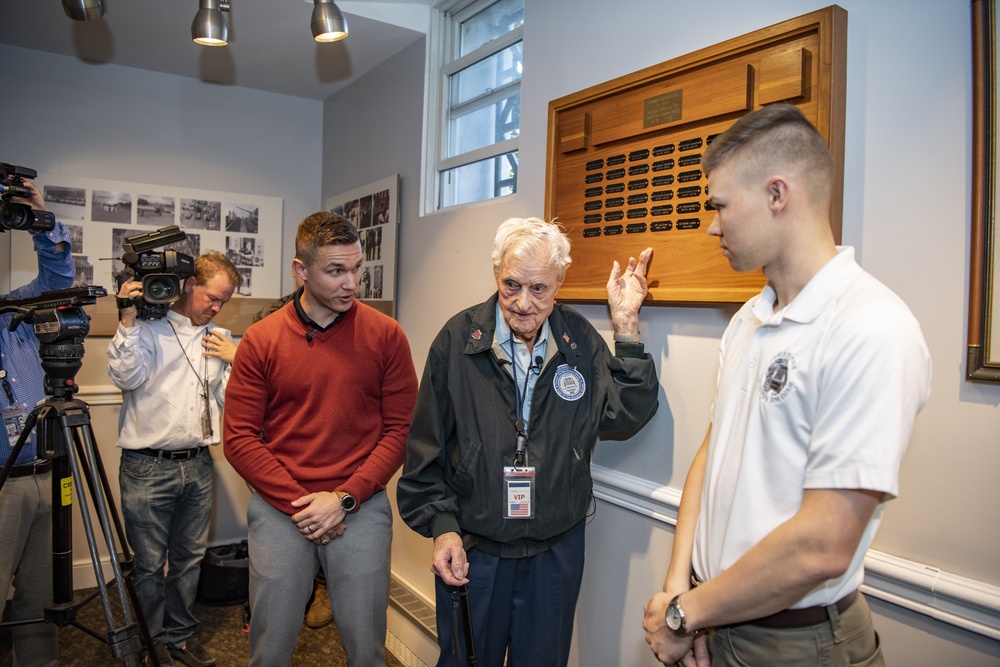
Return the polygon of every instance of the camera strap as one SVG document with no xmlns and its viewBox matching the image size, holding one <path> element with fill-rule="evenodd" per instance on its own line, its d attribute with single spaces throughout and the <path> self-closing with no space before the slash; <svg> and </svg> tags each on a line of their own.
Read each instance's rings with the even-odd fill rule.
<svg viewBox="0 0 1000 667">
<path fill-rule="evenodd" d="M 204 378 L 198 373 L 192 361 L 188 356 L 181 340 L 173 324 L 168 319 L 167 322 L 175 336 L 184 357 L 192 371 L 198 380 L 202 391 L 201 395 L 203 400 L 202 423 L 202 437 L 206 439 L 213 437 L 213 432 L 210 405 L 210 395 L 208 383 L 207 364 L 207 359 L 205 362 L 206 366 Z"/>
</svg>

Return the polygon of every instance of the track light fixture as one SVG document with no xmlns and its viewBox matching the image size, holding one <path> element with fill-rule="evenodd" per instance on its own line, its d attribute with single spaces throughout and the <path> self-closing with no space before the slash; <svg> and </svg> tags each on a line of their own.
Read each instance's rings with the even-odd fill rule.
<svg viewBox="0 0 1000 667">
<path fill-rule="evenodd" d="M 346 19 L 341 11 L 332 0 L 314 0 L 314 8 L 312 13 L 311 26 L 313 37 L 318 42 L 334 42 L 345 38 L 348 34 L 348 27 Z"/>
<path fill-rule="evenodd" d="M 86 21 L 95 20 L 103 16 L 104 11 L 103 4 L 103 0 L 62 0 L 63 9 L 67 16 L 72 19 L 78 21 Z"/>
<path fill-rule="evenodd" d="M 228 44 L 228 26 L 221 12 L 230 10 L 230 2 L 223 0 L 199 0 L 200 7 L 195 17 L 191 27 L 193 41 L 199 44 L 209 46 L 224 46 Z"/>
</svg>

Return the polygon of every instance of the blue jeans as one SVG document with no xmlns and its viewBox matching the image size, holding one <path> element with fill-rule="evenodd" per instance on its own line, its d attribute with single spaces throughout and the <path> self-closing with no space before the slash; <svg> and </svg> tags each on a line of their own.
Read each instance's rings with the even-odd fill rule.
<svg viewBox="0 0 1000 667">
<path fill-rule="evenodd" d="M 120 467 L 121 504 L 126 533 L 135 558 L 135 589 L 144 619 L 154 643 L 179 648 L 198 631 L 199 623 L 192 613 L 200 577 L 200 565 L 206 550 L 213 499 L 213 461 L 207 449 L 190 460 L 171 461 L 123 451 Z"/>
</svg>

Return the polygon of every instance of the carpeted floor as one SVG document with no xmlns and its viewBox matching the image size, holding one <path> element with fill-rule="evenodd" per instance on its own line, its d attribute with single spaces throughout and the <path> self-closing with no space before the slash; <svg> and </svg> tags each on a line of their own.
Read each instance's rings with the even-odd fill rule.
<svg viewBox="0 0 1000 667">
<path fill-rule="evenodd" d="M 211 606 L 196 604 L 195 614 L 202 624 L 200 635 L 202 643 L 216 658 L 218 667 L 247 666 L 249 659 L 248 637 L 243 631 L 243 605 Z M 335 667 L 347 665 L 335 623 L 322 628 L 312 629 L 303 624 L 292 660 L 293 667 L 309 667 L 314 666 Z M 124 665 L 126 660 L 113 660 L 110 647 L 76 627 L 68 626 L 59 630 L 59 660 L 56 665 L 71 667 L 100 667 Z M 96 599 L 78 611 L 76 619 L 104 637 L 108 633 L 100 600 Z M 10 667 L 12 663 L 10 628 L 0 628 L 0 667 Z M 387 667 L 404 667 L 402 663 L 387 653 Z M 79 591 L 84 597 L 93 591 Z"/>
</svg>

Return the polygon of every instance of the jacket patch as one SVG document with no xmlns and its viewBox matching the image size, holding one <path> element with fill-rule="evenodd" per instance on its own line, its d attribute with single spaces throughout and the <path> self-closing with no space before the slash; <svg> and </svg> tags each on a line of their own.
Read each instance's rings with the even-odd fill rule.
<svg viewBox="0 0 1000 667">
<path fill-rule="evenodd" d="M 553 383 L 553 387 L 559 397 L 567 401 L 576 401 L 583 397 L 586 391 L 586 387 L 585 380 L 581 373 L 574 368 L 566 364 L 557 367 Z"/>
</svg>

